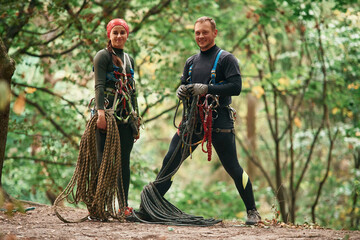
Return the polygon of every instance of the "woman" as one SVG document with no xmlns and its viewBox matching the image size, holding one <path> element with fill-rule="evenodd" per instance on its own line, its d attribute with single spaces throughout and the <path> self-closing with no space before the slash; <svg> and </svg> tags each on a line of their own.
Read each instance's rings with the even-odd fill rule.
<svg viewBox="0 0 360 240">
<path fill-rule="evenodd" d="M 129 25 L 122 19 L 113 19 L 107 25 L 107 36 L 109 40 L 106 48 L 98 51 L 94 59 L 95 85 L 95 100 L 98 117 L 96 134 L 97 148 L 97 163 L 99 167 L 102 160 L 105 144 L 107 125 L 105 114 L 106 111 L 115 115 L 120 138 L 121 150 L 121 175 L 122 179 L 118 178 L 118 186 L 121 193 L 124 188 L 124 197 L 126 207 L 125 216 L 131 214 L 132 208 L 128 207 L 128 195 L 130 179 L 130 155 L 134 142 L 139 136 L 138 131 L 139 124 L 137 104 L 135 89 L 135 84 L 133 76 L 134 60 L 123 51 L 124 47 L 129 35 Z"/>
</svg>

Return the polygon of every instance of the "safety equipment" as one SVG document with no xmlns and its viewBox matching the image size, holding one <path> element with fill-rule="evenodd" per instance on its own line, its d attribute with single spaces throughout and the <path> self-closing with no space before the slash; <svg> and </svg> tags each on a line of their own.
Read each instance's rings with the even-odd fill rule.
<svg viewBox="0 0 360 240">
<path fill-rule="evenodd" d="M 185 98 L 183 97 L 187 97 L 189 96 L 188 91 L 188 89 L 186 85 L 180 85 L 177 90 L 176 93 L 177 97 L 180 99 Z"/>
<path fill-rule="evenodd" d="M 108 23 L 106 28 L 107 32 L 107 36 L 110 40 L 110 35 L 112 28 L 119 25 L 119 26 L 123 26 L 125 29 L 127 33 L 127 37 L 129 34 L 129 27 L 125 20 L 119 18 L 111 20 L 109 23 Z"/>
<path fill-rule="evenodd" d="M 124 61 L 122 61 L 122 72 L 120 68 L 113 63 L 113 71 L 107 72 L 106 77 L 106 81 L 111 81 L 115 82 L 115 89 L 109 88 L 105 88 L 105 93 L 108 95 L 114 96 L 113 105 L 109 108 L 106 107 L 109 105 L 109 100 L 105 97 L 105 112 L 107 112 L 114 115 L 119 122 L 124 123 L 129 123 L 133 131 L 134 142 L 138 140 L 140 136 L 140 127 L 142 123 L 142 119 L 139 113 L 134 75 L 134 71 L 131 63 L 130 58 L 127 53 L 124 53 Z M 96 112 L 96 107 L 93 103 L 94 97 L 89 103 L 88 107 L 91 112 L 91 118 Z M 113 49 L 111 53 L 110 51 L 109 53 L 112 60 L 112 54 L 116 56 L 116 53 Z M 130 73 L 125 72 L 129 63 Z M 94 66 L 93 69 L 94 72 Z"/>
<path fill-rule="evenodd" d="M 207 93 L 208 91 L 208 86 L 207 84 L 195 83 L 196 84 L 192 84 L 188 85 L 188 92 L 193 96 L 202 95 Z"/>
<path fill-rule="evenodd" d="M 223 51 L 224 50 L 220 50 L 217 54 L 216 58 L 211 71 L 211 78 L 209 84 L 218 85 L 218 84 L 222 84 L 226 83 L 223 81 L 219 81 L 221 82 L 216 83 L 215 78 L 216 80 L 216 68 L 220 57 Z M 192 83 L 192 72 L 193 64 L 189 67 L 188 76 L 188 82 L 191 83 Z"/>
<path fill-rule="evenodd" d="M 106 136 L 104 153 L 100 166 L 98 166 L 96 155 L 96 122 L 98 118 L 98 114 L 94 115 L 87 124 L 85 131 L 81 138 L 80 147 L 76 168 L 70 181 L 65 189 L 57 198 L 54 203 L 54 209 L 55 213 L 59 219 L 66 223 L 82 222 L 88 220 L 88 215 L 78 220 L 70 220 L 62 216 L 59 211 L 61 208 L 58 204 L 67 199 L 68 203 L 77 204 L 82 201 L 87 206 L 91 220 L 95 220 L 106 221 L 110 218 L 117 219 L 120 221 L 124 221 L 124 216 L 118 215 L 115 206 L 121 209 L 125 208 L 125 197 L 123 184 L 122 180 L 120 186 L 116 184 L 118 179 L 122 179 L 121 175 L 122 172 L 120 138 L 116 121 L 114 115 L 105 112 L 108 132 Z M 67 210 L 61 209 L 62 214 Z"/>
</svg>

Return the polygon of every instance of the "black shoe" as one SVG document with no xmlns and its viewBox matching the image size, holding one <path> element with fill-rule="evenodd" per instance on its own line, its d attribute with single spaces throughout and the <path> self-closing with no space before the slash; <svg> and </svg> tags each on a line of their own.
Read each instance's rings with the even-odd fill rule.
<svg viewBox="0 0 360 240">
<path fill-rule="evenodd" d="M 254 225 L 261 221 L 261 217 L 259 213 L 256 209 L 252 210 L 248 210 L 247 213 L 247 219 L 245 224 L 248 225 Z"/>
</svg>

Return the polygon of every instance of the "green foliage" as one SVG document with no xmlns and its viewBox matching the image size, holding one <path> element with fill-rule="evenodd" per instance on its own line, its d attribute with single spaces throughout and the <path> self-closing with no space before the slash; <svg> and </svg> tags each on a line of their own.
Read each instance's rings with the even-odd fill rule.
<svg viewBox="0 0 360 240">
<path fill-rule="evenodd" d="M 176 104 L 174 93 L 183 70 L 183 65 L 187 58 L 199 51 L 193 39 L 193 23 L 199 16 L 208 15 L 215 19 L 219 30 L 217 45 L 234 54 L 239 60 L 243 78 L 243 94 L 239 97 L 233 97 L 234 105 L 239 106 L 237 124 L 238 136 L 244 133 L 246 92 L 267 98 L 268 116 L 263 101 L 258 107 L 257 155 L 271 179 L 275 179 L 276 170 L 273 163 L 275 144 L 269 125 L 277 120 L 279 131 L 285 132 L 280 142 L 280 157 L 282 185 L 290 189 L 290 142 L 293 138 L 295 181 L 299 179 L 307 157 L 312 156 L 296 197 L 296 222 L 311 222 L 311 207 L 318 191 L 319 183 L 325 174 L 329 144 L 329 134 L 333 136 L 336 131 L 340 132 L 335 142 L 330 172 L 316 209 L 318 224 L 336 228 L 350 228 L 348 213 L 353 209 L 359 213 L 359 199 L 353 207 L 353 195 L 359 192 L 359 170 L 354 168 L 354 160 L 359 153 L 360 112 L 359 21 L 359 7 L 354 0 L 311 1 L 277 0 L 172 1 L 167 5 L 161 5 L 166 1 L 147 1 L 143 0 L 127 1 L 45 1 L 1 1 L 0 36 L 8 48 L 10 56 L 17 62 L 12 88 L 14 94 L 11 104 L 11 112 L 3 173 L 3 186 L 13 197 L 49 204 L 45 191 L 57 194 L 68 184 L 74 170 L 78 152 L 77 147 L 89 116 L 87 105 L 93 94 L 94 84 L 92 72 L 92 60 L 97 51 L 105 47 L 107 42 L 105 27 L 108 21 L 115 17 L 123 17 L 129 22 L 131 32 L 125 49 L 135 60 L 135 71 L 139 97 L 140 109 L 145 120 L 151 119 Z M 187 212 L 208 217 L 229 218 L 243 218 L 244 207 L 233 185 L 225 183 L 221 178 L 208 186 L 188 176 L 184 185 L 175 183 L 167 197 L 176 205 Z M 172 125 L 173 110 L 146 124 L 139 141 L 135 143 L 131 161 L 131 171 L 130 204 L 136 207 L 140 202 L 140 193 L 144 185 L 154 180 L 175 129 Z M 261 174 L 256 199 L 262 197 L 270 205 L 277 205 L 275 198 L 277 189 L 270 190 L 268 183 Z M 289 123 L 288 114 L 296 108 L 289 104 L 300 102 L 302 93 L 304 97 L 294 120 L 292 136 L 286 129 Z M 309 151 L 317 129 L 321 127 L 325 104 L 328 112 L 326 118 L 329 128 L 323 127 L 315 144 L 313 152 Z M 245 155 L 243 149 L 238 148 L 242 166 Z M 26 107 L 19 114 L 13 111 L 18 107 Z M 19 100 L 22 95 L 28 101 L 25 105 Z M 272 209 L 262 215 L 273 216 Z M 213 165 L 195 165 L 212 169 Z M 182 166 L 187 170 L 192 168 L 190 164 Z M 274 106 L 275 92 L 278 99 Z M 324 80 L 328 84 L 324 90 Z"/>
<path fill-rule="evenodd" d="M 171 202 L 175 202 L 177 207 L 184 210 L 187 213 L 206 217 L 207 218 L 229 219 L 240 218 L 243 220 L 244 216 L 245 207 L 241 200 L 235 187 L 233 184 L 228 184 L 224 182 L 217 182 L 207 187 L 201 182 L 194 181 L 186 186 L 181 191 L 169 192 L 166 196 Z M 173 198 L 176 201 L 172 201 Z"/>
</svg>

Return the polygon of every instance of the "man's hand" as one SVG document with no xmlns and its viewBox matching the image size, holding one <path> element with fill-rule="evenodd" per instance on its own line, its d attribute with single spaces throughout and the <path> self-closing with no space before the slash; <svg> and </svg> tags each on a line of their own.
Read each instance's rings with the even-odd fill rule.
<svg viewBox="0 0 360 240">
<path fill-rule="evenodd" d="M 208 86 L 207 84 L 195 83 L 196 84 L 192 84 L 188 85 L 188 89 L 187 91 L 193 96 L 202 95 L 207 93 L 208 91 Z"/>
<path fill-rule="evenodd" d="M 177 97 L 180 99 L 181 99 L 188 96 L 189 94 L 188 95 L 188 90 L 186 85 L 180 85 L 177 90 L 176 93 Z"/>
</svg>

